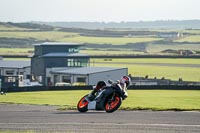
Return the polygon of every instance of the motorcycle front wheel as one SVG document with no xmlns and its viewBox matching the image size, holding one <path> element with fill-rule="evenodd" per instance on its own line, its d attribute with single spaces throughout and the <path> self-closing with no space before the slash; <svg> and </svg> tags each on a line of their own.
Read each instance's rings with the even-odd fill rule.
<svg viewBox="0 0 200 133">
<path fill-rule="evenodd" d="M 89 103 L 85 98 L 87 95 L 83 97 L 82 97 L 78 103 L 77 106 L 78 111 L 80 112 L 84 112 L 88 111 L 88 105 Z"/>
<path fill-rule="evenodd" d="M 107 113 L 111 113 L 115 111 L 120 107 L 122 102 L 122 98 L 116 95 L 112 98 L 107 100 L 106 104 L 105 105 L 105 110 Z"/>
</svg>

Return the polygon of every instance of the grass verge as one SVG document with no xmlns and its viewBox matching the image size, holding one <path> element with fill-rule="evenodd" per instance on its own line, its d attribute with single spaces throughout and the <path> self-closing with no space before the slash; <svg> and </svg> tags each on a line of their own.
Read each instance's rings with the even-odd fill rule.
<svg viewBox="0 0 200 133">
<path fill-rule="evenodd" d="M 148 60 L 146 59 L 146 63 L 145 60 L 145 59 L 137 60 L 138 59 L 132 60 L 124 59 L 124 61 L 123 62 L 119 62 L 122 60 L 105 61 L 99 60 L 96 60 L 95 58 L 94 63 L 91 63 L 92 66 L 101 66 L 120 67 L 127 67 L 128 69 L 128 73 L 132 74 L 132 76 L 143 76 L 143 77 L 147 75 L 151 78 L 157 77 L 155 78 L 160 79 L 163 77 L 165 77 L 165 79 L 177 80 L 180 78 L 181 78 L 185 81 L 195 81 L 199 82 L 200 80 L 200 69 L 197 67 L 186 67 L 183 65 L 187 64 L 191 64 L 198 65 L 199 63 L 198 64 L 199 59 L 162 59 L 164 60 L 158 59 L 152 59 Z M 156 65 L 152 65 L 151 63 L 157 63 Z M 147 64 L 136 64 L 138 63 L 145 63 Z M 166 63 L 166 67 L 165 65 L 162 65 L 162 63 Z M 167 66 L 167 64 L 171 65 L 172 66 Z M 176 64 L 174 63 L 177 62 Z"/>
<path fill-rule="evenodd" d="M 188 110 L 189 111 L 193 110 L 200 111 L 200 91 L 196 90 L 129 90 L 128 93 L 129 93 L 129 97 L 125 100 L 123 102 L 120 108 L 120 109 L 125 110 L 152 110 L 156 111 L 165 110 L 184 111 Z M 63 110 L 76 109 L 76 106 L 80 98 L 86 94 L 90 92 L 91 91 L 85 90 L 77 90 L 75 91 L 51 91 L 31 92 L 9 93 L 6 95 L 0 95 L 0 103 L 9 103 L 24 104 L 45 105 L 54 105 L 59 106 L 58 110 Z"/>
</svg>

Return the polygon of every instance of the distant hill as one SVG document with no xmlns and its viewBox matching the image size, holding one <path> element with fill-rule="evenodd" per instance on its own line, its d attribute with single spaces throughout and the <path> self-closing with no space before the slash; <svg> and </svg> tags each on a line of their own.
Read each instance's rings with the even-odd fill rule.
<svg viewBox="0 0 200 133">
<path fill-rule="evenodd" d="M 121 23 L 113 22 L 107 22 L 109 23 L 101 22 L 31 22 L 33 23 L 40 24 L 44 24 L 54 26 L 72 28 L 78 28 L 95 29 L 112 28 L 153 28 L 158 29 L 162 28 L 169 29 L 200 29 L 200 20 L 184 20 L 180 21 L 176 20 L 170 20 L 168 21 L 148 21 L 130 22 L 119 22 Z"/>
<path fill-rule="evenodd" d="M 193 50 L 198 53 L 200 46 L 200 20 L 189 20 L 187 21 L 163 21 L 141 22 L 131 22 L 111 23 L 91 22 L 49 22 L 51 23 L 45 22 L 16 23 L 10 22 L 0 22 L 0 48 L 27 48 L 33 47 L 32 44 L 46 42 L 50 41 L 55 42 L 59 41 L 64 42 L 85 43 L 84 49 L 109 50 L 123 50 L 125 49 L 131 51 L 147 52 L 152 53 L 159 52 L 167 49 L 178 50 L 182 49 L 187 50 Z M 179 30 L 180 28 L 185 30 Z"/>
<path fill-rule="evenodd" d="M 53 28 L 55 27 L 44 24 L 40 24 L 25 22 L 27 23 L 16 23 L 10 22 L 4 23 L 6 22 L 0 22 L 0 26 L 4 26 L 8 28 L 11 28 L 16 27 L 14 28 L 18 27 L 16 28 L 22 28 L 28 30 L 28 29 L 32 30 L 45 31 L 51 31 L 55 29 Z"/>
</svg>

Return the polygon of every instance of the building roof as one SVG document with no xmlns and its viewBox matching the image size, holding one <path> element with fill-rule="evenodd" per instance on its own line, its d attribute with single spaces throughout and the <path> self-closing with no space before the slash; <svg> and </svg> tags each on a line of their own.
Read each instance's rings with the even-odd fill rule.
<svg viewBox="0 0 200 133">
<path fill-rule="evenodd" d="M 46 54 L 39 57 L 88 57 L 90 56 L 86 54 L 76 53 L 50 53 Z"/>
<path fill-rule="evenodd" d="M 83 46 L 84 44 L 77 43 L 65 42 L 47 42 L 43 43 L 33 44 L 35 46 L 48 46 L 61 45 L 74 46 Z"/>
<path fill-rule="evenodd" d="M 128 68 L 122 68 L 106 67 L 73 67 L 71 68 L 64 68 L 56 69 L 52 69 L 52 73 L 61 74 L 78 74 L 83 75 L 96 73 L 110 71 L 117 70 L 126 69 Z"/>
<path fill-rule="evenodd" d="M 19 68 L 30 67 L 31 66 L 31 62 L 30 61 L 26 61 L 12 60 L 0 60 L 0 68 Z"/>
</svg>

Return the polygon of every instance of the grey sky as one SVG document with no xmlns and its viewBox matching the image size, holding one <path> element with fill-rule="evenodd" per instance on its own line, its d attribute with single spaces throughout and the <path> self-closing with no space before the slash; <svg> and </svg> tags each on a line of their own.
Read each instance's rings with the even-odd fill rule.
<svg viewBox="0 0 200 133">
<path fill-rule="evenodd" d="M 116 22 L 125 21 L 137 21 L 144 20 L 142 21 L 161 20 L 179 20 L 196 19 L 200 20 L 200 0 L 0 0 L 0 21 L 6 22 L 9 21 L 15 22 L 34 21 L 91 21 L 89 22 L 100 21 L 108 22 L 112 21 Z"/>
</svg>

